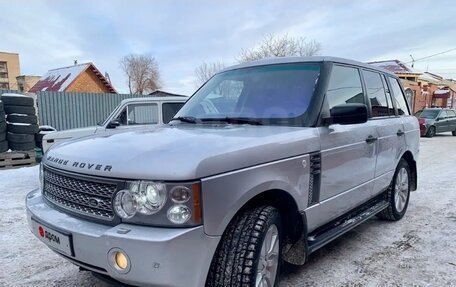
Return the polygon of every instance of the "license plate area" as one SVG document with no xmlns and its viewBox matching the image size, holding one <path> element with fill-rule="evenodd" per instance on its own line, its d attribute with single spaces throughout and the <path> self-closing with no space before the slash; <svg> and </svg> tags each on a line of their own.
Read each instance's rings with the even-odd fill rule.
<svg viewBox="0 0 456 287">
<path fill-rule="evenodd" d="M 48 246 L 66 255 L 70 256 L 74 256 L 71 234 L 58 231 L 36 221 L 32 218 L 31 220 L 32 224 L 33 232 L 40 240 Z"/>
</svg>

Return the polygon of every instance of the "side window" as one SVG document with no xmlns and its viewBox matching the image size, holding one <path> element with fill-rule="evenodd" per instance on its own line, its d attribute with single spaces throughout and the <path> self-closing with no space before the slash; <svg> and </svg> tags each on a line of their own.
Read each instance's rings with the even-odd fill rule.
<svg viewBox="0 0 456 287">
<path fill-rule="evenodd" d="M 394 99 L 399 115 L 410 115 L 406 100 L 405 99 L 405 95 L 404 95 L 400 86 L 397 79 L 391 78 L 393 77 L 388 77 L 389 82 L 391 86 L 393 99 Z"/>
<path fill-rule="evenodd" d="M 448 117 L 452 118 L 456 117 L 456 115 L 455 111 L 450 110 L 448 111 L 447 112 Z"/>
<path fill-rule="evenodd" d="M 128 106 L 128 125 L 132 125 L 153 124 L 158 124 L 158 108 L 157 104 L 132 104 Z"/>
<path fill-rule="evenodd" d="M 332 70 L 332 71 L 328 88 L 326 95 L 327 100 L 330 109 L 337 105 L 348 103 L 365 103 L 364 98 L 360 77 L 358 69 L 349 67 L 339 66 L 335 65 Z"/>
<path fill-rule="evenodd" d="M 162 106 L 162 111 L 163 123 L 168 123 L 176 114 L 184 104 L 185 103 L 163 103 Z"/>
<path fill-rule="evenodd" d="M 390 116 L 389 112 L 390 104 L 386 96 L 385 91 L 381 77 L 379 73 L 368 71 L 363 70 L 363 75 L 367 91 L 368 96 L 371 104 L 372 112 L 372 117 L 377 117 Z"/>
</svg>

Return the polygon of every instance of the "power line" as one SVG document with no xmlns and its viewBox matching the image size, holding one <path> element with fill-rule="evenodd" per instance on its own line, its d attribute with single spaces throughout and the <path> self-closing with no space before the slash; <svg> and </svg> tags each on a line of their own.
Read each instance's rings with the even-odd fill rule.
<svg viewBox="0 0 456 287">
<path fill-rule="evenodd" d="M 415 62 L 426 59 L 436 56 L 440 55 L 456 50 L 456 48 L 454 48 L 441 52 L 431 55 L 421 58 L 415 59 L 412 61 L 406 62 L 407 64 L 410 63 Z"/>
</svg>

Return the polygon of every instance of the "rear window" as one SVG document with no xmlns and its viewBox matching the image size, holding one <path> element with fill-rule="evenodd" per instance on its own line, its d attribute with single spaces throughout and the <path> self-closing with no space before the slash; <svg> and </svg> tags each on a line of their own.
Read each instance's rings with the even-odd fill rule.
<svg viewBox="0 0 456 287">
<path fill-rule="evenodd" d="M 171 120 L 184 104 L 185 103 L 163 103 L 162 105 L 163 119 L 163 123 L 167 123 Z"/>
<path fill-rule="evenodd" d="M 410 115 L 406 100 L 401 88 L 399 84 L 397 79 L 390 77 L 388 77 L 391 86 L 393 98 L 396 104 L 396 106 L 398 110 L 399 115 Z"/>
<path fill-rule="evenodd" d="M 435 119 L 438 115 L 440 111 L 441 110 L 425 110 L 427 109 L 423 110 L 419 116 L 420 118 Z"/>
</svg>

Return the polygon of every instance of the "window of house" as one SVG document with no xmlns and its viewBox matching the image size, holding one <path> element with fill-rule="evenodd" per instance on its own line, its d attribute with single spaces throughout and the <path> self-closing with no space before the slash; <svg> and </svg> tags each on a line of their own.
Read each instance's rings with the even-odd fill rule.
<svg viewBox="0 0 456 287">
<path fill-rule="evenodd" d="M 358 69 L 350 67 L 340 66 L 335 66 L 333 67 L 328 88 L 326 95 L 327 100 L 330 109 L 335 106 L 347 103 L 361 103 L 365 104 L 363 91 L 360 77 Z"/>
<path fill-rule="evenodd" d="M 380 74 L 375 72 L 367 71 L 363 70 L 363 76 L 365 83 L 366 87 L 366 91 L 369 98 L 372 110 L 372 116 L 375 117 L 390 116 L 389 112 L 391 104 L 387 99 L 385 89 Z"/>
<path fill-rule="evenodd" d="M 397 110 L 399 115 L 410 115 L 410 114 L 406 100 L 399 83 L 397 79 L 390 77 L 388 77 L 389 82 L 391 87 L 392 97 L 395 102 Z"/>
<path fill-rule="evenodd" d="M 5 78 L 7 79 L 8 77 L 8 73 L 4 72 L 0 72 L 0 78 L 6 79 Z"/>
<path fill-rule="evenodd" d="M 9 89 L 9 83 L 0 83 L 0 89 Z"/>
</svg>

